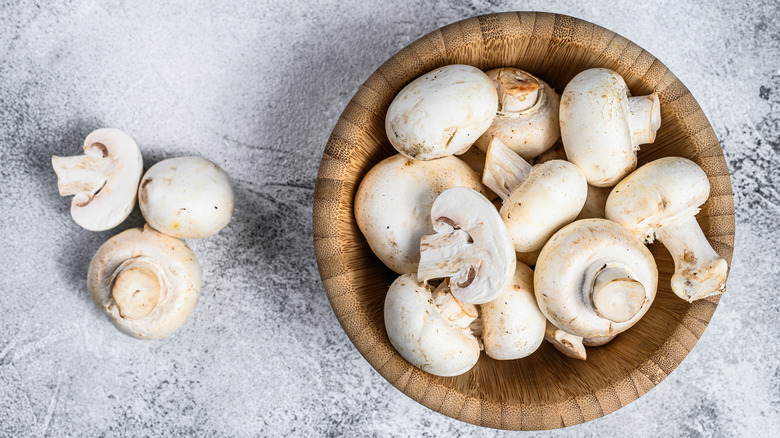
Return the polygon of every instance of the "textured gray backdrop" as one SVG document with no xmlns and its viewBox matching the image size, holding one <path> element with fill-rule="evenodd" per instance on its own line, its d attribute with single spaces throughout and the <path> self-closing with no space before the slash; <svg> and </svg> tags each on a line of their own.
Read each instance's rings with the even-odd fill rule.
<svg viewBox="0 0 780 438">
<path fill-rule="evenodd" d="M 326 300 L 314 260 L 311 233 L 311 203 L 319 159 L 334 122 L 360 84 L 390 55 L 435 28 L 476 14 L 510 10 L 543 10 L 573 15 L 614 30 L 656 55 L 688 86 L 707 114 L 722 143 L 731 172 L 737 211 L 737 242 L 727 292 L 700 342 L 672 375 L 638 401 L 606 417 L 559 432 L 576 436 L 761 436 L 780 429 L 780 271 L 778 214 L 780 210 L 780 7 L 777 2 L 598 2 L 525 1 L 512 3 L 421 0 L 391 7 L 357 0 L 310 3 L 305 1 L 207 2 L 73 1 L 54 4 L 7 0 L 0 3 L 0 371 L 0 436 L 332 435 L 493 436 L 502 434 L 458 422 L 422 407 L 388 384 L 367 364 L 342 331 Z M 106 125 L 130 132 L 142 148 L 146 167 L 169 156 L 200 155 L 220 164 L 234 180 L 238 205 L 231 225 L 213 238 L 187 241 L 200 259 L 204 280 L 201 301 L 187 324 L 171 338 L 154 342 L 136 341 L 117 332 L 90 302 L 84 282 L 91 254 L 115 232 L 143 223 L 137 210 L 118 230 L 93 234 L 76 226 L 69 216 L 69 199 L 58 197 L 50 154 L 75 155 L 89 131 Z"/>
</svg>

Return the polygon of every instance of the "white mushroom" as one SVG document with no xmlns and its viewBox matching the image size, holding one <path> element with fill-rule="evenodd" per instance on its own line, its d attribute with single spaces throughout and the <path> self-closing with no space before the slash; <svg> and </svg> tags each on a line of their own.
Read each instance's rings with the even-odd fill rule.
<svg viewBox="0 0 780 438">
<path fill-rule="evenodd" d="M 175 331 L 187 320 L 197 304 L 201 288 L 201 271 L 195 256 L 185 243 L 179 239 L 165 235 L 145 226 L 143 230 L 139 228 L 127 230 L 111 238 L 100 247 L 90 263 L 87 284 L 89 292 L 94 302 L 109 318 L 118 330 L 132 337 L 143 339 L 155 339 L 167 336 Z"/>
<path fill-rule="evenodd" d="M 596 347 L 605 345 L 615 339 L 616 335 L 596 337 L 583 338 L 582 342 L 584 346 L 589 347 Z"/>
<path fill-rule="evenodd" d="M 60 196 L 74 195 L 71 205 L 71 215 L 77 224 L 90 231 L 101 231 L 113 228 L 125 220 L 133 209 L 143 167 L 142 156 L 138 146 L 130 136 L 118 129 L 103 128 L 94 131 L 87 136 L 84 142 L 84 155 L 71 157 L 52 156 L 52 165 L 57 175 Z"/>
<path fill-rule="evenodd" d="M 384 320 L 389 340 L 402 357 L 415 366 L 429 373 L 440 376 L 453 376 L 465 373 L 475 365 L 480 355 L 480 347 L 477 339 L 468 328 L 478 315 L 476 307 L 459 302 L 449 293 L 438 288 L 433 295 L 428 286 L 418 282 L 415 274 L 404 274 L 397 278 L 390 287 L 385 299 L 384 310 Z"/>
<path fill-rule="evenodd" d="M 160 232 L 179 238 L 199 238 L 211 236 L 225 227 L 231 219 L 234 211 L 234 193 L 229 178 L 221 168 L 209 160 L 197 157 L 181 157 L 164 160 L 152 166 L 142 178 L 139 193 L 139 203 L 142 214 L 148 223 Z"/>
<path fill-rule="evenodd" d="M 539 309 L 533 291 L 533 271 L 527 266 L 521 263 L 517 263 L 517 267 L 512 281 L 509 286 L 499 297 L 488 303 L 481 305 L 482 337 L 486 354 L 496 360 L 509 360 L 522 358 L 528 356 L 537 350 L 544 338 L 545 332 L 546 319 Z"/>
<path fill-rule="evenodd" d="M 559 99 L 554 90 L 541 80 L 526 72 L 515 68 L 500 68 L 491 70 L 486 73 L 493 82 L 498 93 L 498 111 L 489 128 L 480 136 L 474 145 L 486 151 L 493 136 L 497 137 L 507 146 L 526 160 L 530 160 L 551 147 L 560 136 L 558 116 L 559 116 Z"/>
<path fill-rule="evenodd" d="M 559 351 L 568 357 L 581 360 L 586 360 L 587 356 L 583 338 L 569 333 L 556 327 L 556 326 L 549 321 L 546 321 L 546 323 L 544 339 L 550 343 Z"/>
<path fill-rule="evenodd" d="M 725 289 L 728 267 L 727 262 L 715 252 L 695 219 L 700 207 L 709 197 L 710 185 L 705 172 L 691 160 L 679 157 L 666 157 L 651 162 L 641 167 L 623 180 L 613 189 L 606 203 L 606 217 L 627 227 L 634 235 L 648 243 L 657 237 L 671 253 L 675 264 L 675 272 L 671 280 L 672 290 L 681 298 L 689 302 L 722 293 Z"/>
<path fill-rule="evenodd" d="M 560 126 L 562 142 L 569 160 L 582 169 L 589 184 L 600 187 L 611 187 L 636 168 L 637 161 L 636 153 L 640 145 L 654 142 L 656 133 L 661 123 L 660 105 L 657 92 L 647 96 L 629 97 L 629 91 L 622 77 L 611 69 L 595 68 L 578 73 L 567 85 L 561 97 L 560 110 Z"/>
<path fill-rule="evenodd" d="M 438 160 L 428 161 L 411 160 L 401 155 L 394 155 L 375 165 L 362 180 L 355 196 L 355 218 L 360 229 L 372 250 L 383 263 L 397 273 L 416 273 L 420 257 L 420 236 L 435 233 L 430 218 L 431 207 L 438 196 L 447 189 L 460 186 L 484 191 L 479 175 L 457 157 L 446 157 Z"/>
<path fill-rule="evenodd" d="M 491 80 L 479 69 L 466 65 L 449 65 L 434 70 L 414 80 L 400 91 L 388 108 L 385 120 L 386 131 L 390 142 L 398 152 L 410 158 L 421 160 L 430 160 L 456 154 L 463 154 L 490 125 L 495 115 L 498 103 L 496 90 Z"/>
<path fill-rule="evenodd" d="M 492 204 L 481 194 L 471 189 L 463 187 L 456 187 L 447 190 L 437 197 L 431 208 L 430 215 L 436 235 L 423 235 L 420 242 L 420 260 L 418 268 L 417 277 L 422 283 L 432 279 L 449 278 L 452 294 L 460 301 L 472 304 L 482 304 L 497 298 L 508 286 L 512 280 L 517 265 L 511 239 L 501 218 Z"/>
<path fill-rule="evenodd" d="M 647 311 L 655 298 L 657 286 L 657 267 L 649 250 L 625 228 L 618 224 L 604 219 L 587 219 L 574 222 L 558 231 L 543 248 L 537 261 L 534 279 L 534 289 L 540 310 L 557 327 L 569 333 L 583 337 L 594 337 L 609 336 L 625 331 L 638 321 Z"/>
</svg>

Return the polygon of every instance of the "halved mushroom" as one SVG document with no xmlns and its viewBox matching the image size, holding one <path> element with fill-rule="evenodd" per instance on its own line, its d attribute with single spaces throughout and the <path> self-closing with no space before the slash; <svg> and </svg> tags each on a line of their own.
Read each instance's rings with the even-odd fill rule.
<svg viewBox="0 0 780 438">
<path fill-rule="evenodd" d="M 541 311 L 557 327 L 569 333 L 583 337 L 595 337 L 610 336 L 623 332 L 636 323 L 647 311 L 655 298 L 657 286 L 657 267 L 649 250 L 627 229 L 616 223 L 603 219 L 586 219 L 572 223 L 558 231 L 547 243 L 542 250 L 536 265 L 534 280 L 535 295 Z"/>
<path fill-rule="evenodd" d="M 175 331 L 187 320 L 197 304 L 201 288 L 201 271 L 195 256 L 182 240 L 165 235 L 145 225 L 144 229 L 136 228 L 125 231 L 111 238 L 100 247 L 90 263 L 87 282 L 89 292 L 96 305 L 104 312 L 119 331 L 139 339 L 155 339 L 167 336 Z"/>
<path fill-rule="evenodd" d="M 438 160 L 428 161 L 411 160 L 401 155 L 394 155 L 375 165 L 362 180 L 355 196 L 354 207 L 357 224 L 373 252 L 387 267 L 400 274 L 417 272 L 420 255 L 420 236 L 435 233 L 430 218 L 431 207 L 438 196 L 447 189 L 460 186 L 483 192 L 484 188 L 477 173 L 457 157 L 446 157 Z"/>
<path fill-rule="evenodd" d="M 104 231 L 115 227 L 125 220 L 133 209 L 143 166 L 142 157 L 139 147 L 129 135 L 117 129 L 103 128 L 91 132 L 84 141 L 84 155 L 71 157 L 52 156 L 52 165 L 57 176 L 60 196 L 74 195 L 71 205 L 71 215 L 77 224 L 90 231 Z"/>
<path fill-rule="evenodd" d="M 623 225 L 639 238 L 649 243 L 656 237 L 667 247 L 675 262 L 675 272 L 671 280 L 672 290 L 681 298 L 690 302 L 724 292 L 728 270 L 727 262 L 715 252 L 695 219 L 701 205 L 709 198 L 710 185 L 706 173 L 692 161 L 681 157 L 666 157 L 651 162 L 641 167 L 623 180 L 613 189 L 606 203 L 606 217 Z"/>
<path fill-rule="evenodd" d="M 587 184 L 584 176 L 576 165 L 562 160 L 554 160 L 532 167 L 519 156 L 507 148 L 498 138 L 494 137 L 489 147 L 483 179 L 484 184 L 505 200 L 499 212 L 513 240 L 515 252 L 526 253 L 541 249 L 553 233 L 573 220 L 582 209 L 587 196 Z"/>
<path fill-rule="evenodd" d="M 152 166 L 145 174 L 140 184 L 139 203 L 142 214 L 148 223 L 160 232 L 179 238 L 201 238 L 211 236 L 225 227 L 231 219 L 234 211 L 234 193 L 229 178 L 221 168 L 211 161 L 198 157 L 180 157 L 161 161 Z"/>
<path fill-rule="evenodd" d="M 466 65 L 448 65 L 432 71 L 416 79 L 403 88 L 394 99 L 387 110 L 385 121 L 387 135 L 394 148 L 406 157 L 421 160 L 430 160 L 464 153 L 490 125 L 496 113 L 498 102 L 496 90 L 491 80 L 479 69 Z"/>
<path fill-rule="evenodd" d="M 491 70 L 486 73 L 493 82 L 498 93 L 498 110 L 489 128 L 477 139 L 475 146 L 486 151 L 493 136 L 497 137 L 509 148 L 526 160 L 532 159 L 551 147 L 560 136 L 559 123 L 559 99 L 555 91 L 540 79 L 522 70 L 515 68 L 500 68 Z"/>
<path fill-rule="evenodd" d="M 587 355 L 584 345 L 584 340 L 582 337 L 571 334 L 558 328 L 549 321 L 546 320 L 546 323 L 544 339 L 550 343 L 559 351 L 568 357 L 581 360 L 587 360 Z"/>
<path fill-rule="evenodd" d="M 507 289 L 496 299 L 480 306 L 482 326 L 482 338 L 486 354 L 496 360 L 509 360 L 522 358 L 528 356 L 537 350 L 544 338 L 545 332 L 546 319 L 539 309 L 533 291 L 533 271 L 527 266 L 522 263 L 517 263 L 517 267 L 512 281 Z"/>
<path fill-rule="evenodd" d="M 480 350 L 477 338 L 470 332 L 469 325 L 479 316 L 476 307 L 460 302 L 442 288 L 438 288 L 433 294 L 428 286 L 418 281 L 415 274 L 404 274 L 397 278 L 390 287 L 386 296 L 384 306 L 384 320 L 390 342 L 404 359 L 422 370 L 438 376 L 455 376 L 464 373 L 472 368 L 479 358 Z"/>
<path fill-rule="evenodd" d="M 600 187 L 608 187 L 614 185 L 636 168 L 637 162 L 636 152 L 640 145 L 654 142 L 656 133 L 661 123 L 660 103 L 657 93 L 631 98 L 625 82 L 617 72 L 603 68 L 592 68 L 579 73 L 567 84 L 561 97 L 560 110 L 560 128 L 562 141 L 569 160 L 581 168 L 589 184 Z"/>
<path fill-rule="evenodd" d="M 481 194 L 471 189 L 463 187 L 456 187 L 447 190 L 437 197 L 431 208 L 430 215 L 436 235 L 423 235 L 420 242 L 420 260 L 418 268 L 417 277 L 422 283 L 432 279 L 449 278 L 452 294 L 460 301 L 472 304 L 482 304 L 493 300 L 503 293 L 512 280 L 517 265 L 511 239 L 501 218 L 491 203 Z"/>
</svg>

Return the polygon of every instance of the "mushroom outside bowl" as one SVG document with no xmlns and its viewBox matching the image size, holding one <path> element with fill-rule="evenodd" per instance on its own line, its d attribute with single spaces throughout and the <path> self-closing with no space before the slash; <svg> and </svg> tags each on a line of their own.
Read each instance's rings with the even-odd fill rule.
<svg viewBox="0 0 780 438">
<path fill-rule="evenodd" d="M 408 83 L 432 69 L 451 64 L 467 64 L 486 70 L 498 67 L 518 67 L 540 78 L 560 92 L 576 74 L 588 68 L 605 67 L 622 74 L 633 95 L 659 94 L 663 122 L 654 144 L 641 147 L 638 166 L 665 156 L 689 157 L 706 171 L 712 192 L 696 218 L 716 252 L 731 264 L 734 241 L 734 204 L 728 170 L 718 139 L 696 100 L 668 68 L 642 48 L 611 31 L 577 18 L 546 13 L 521 12 L 484 15 L 451 24 L 422 37 L 393 56 L 366 80 L 348 104 L 330 136 L 321 161 L 314 197 L 313 226 L 315 250 L 322 281 L 331 305 L 341 325 L 358 350 L 381 375 L 409 397 L 438 412 L 469 423 L 495 428 L 519 430 L 553 429 L 586 422 L 619 409 L 649 391 L 677 367 L 702 335 L 719 301 L 719 295 L 688 304 L 673 294 L 669 283 L 675 267 L 667 250 L 659 242 L 649 246 L 659 268 L 658 291 L 654 304 L 641 321 L 607 345 L 589 350 L 587 362 L 567 358 L 546 342 L 532 355 L 521 360 L 497 361 L 482 353 L 475 368 L 457 377 L 436 377 L 412 366 L 399 355 L 389 342 L 383 319 L 383 300 L 396 275 L 371 252 L 355 221 L 352 202 L 361 179 L 376 163 L 396 153 L 385 134 L 385 114 L 394 96 Z"/>
</svg>

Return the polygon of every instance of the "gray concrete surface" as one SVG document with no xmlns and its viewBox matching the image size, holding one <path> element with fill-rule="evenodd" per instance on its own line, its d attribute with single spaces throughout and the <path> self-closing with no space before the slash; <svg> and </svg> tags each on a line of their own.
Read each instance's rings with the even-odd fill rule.
<svg viewBox="0 0 780 438">
<path fill-rule="evenodd" d="M 387 58 L 413 40 L 442 25 L 477 14 L 518 9 L 554 11 L 590 20 L 624 35 L 660 58 L 692 90 L 721 139 L 731 172 L 737 210 L 737 244 L 727 292 L 700 342 L 672 375 L 638 401 L 606 417 L 554 433 L 526 434 L 522 436 L 766 436 L 780 429 L 780 269 L 778 264 L 780 193 L 780 7 L 777 2 L 558 2 L 418 1 L 389 6 L 378 2 L 350 1 L 163 2 L 74 0 L 67 2 L 3 1 L 0 5 L 0 423 L 0 436 L 313 436 L 495 436 L 504 434 L 458 422 L 422 407 L 388 384 L 370 367 L 345 336 L 331 310 L 318 277 L 311 240 L 311 207 L 318 162 L 331 128 L 357 87 Z M 86 133 L 104 125 L 129 131 L 143 149 L 146 167 L 168 156 L 199 155 L 219 163 L 234 180 L 237 197 L 235 217 L 226 230 L 211 238 L 188 242 L 200 259 L 204 280 L 203 294 L 192 319 L 173 337 L 157 342 L 139 342 L 118 333 L 90 302 L 84 282 L 91 254 L 113 233 L 143 223 L 138 211 L 116 231 L 92 233 L 79 228 L 69 217 L 69 200 L 58 197 L 50 154 L 76 154 Z"/>
</svg>

